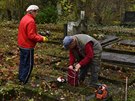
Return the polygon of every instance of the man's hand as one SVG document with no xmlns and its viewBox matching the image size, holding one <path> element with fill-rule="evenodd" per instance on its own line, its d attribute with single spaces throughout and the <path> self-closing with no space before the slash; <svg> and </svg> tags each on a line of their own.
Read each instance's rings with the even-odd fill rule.
<svg viewBox="0 0 135 101">
<path fill-rule="evenodd" d="M 71 65 L 67 68 L 69 69 L 73 69 L 73 66 Z"/>
<path fill-rule="evenodd" d="M 79 63 L 75 66 L 75 71 L 79 71 L 79 70 L 81 66 Z"/>
</svg>

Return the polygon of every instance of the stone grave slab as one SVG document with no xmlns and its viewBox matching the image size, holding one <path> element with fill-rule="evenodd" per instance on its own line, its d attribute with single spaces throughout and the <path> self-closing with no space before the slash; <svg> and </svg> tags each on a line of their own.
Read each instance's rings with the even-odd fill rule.
<svg viewBox="0 0 135 101">
<path fill-rule="evenodd" d="M 118 42 L 113 44 L 108 45 L 104 47 L 104 51 L 114 52 L 119 53 L 128 54 L 135 55 L 135 41 L 133 40 L 122 40 Z"/>
<path fill-rule="evenodd" d="M 117 36 L 111 35 L 107 35 L 101 40 L 99 40 L 102 46 L 103 46 L 111 42 L 115 41 L 119 39 Z"/>
<path fill-rule="evenodd" d="M 135 40 L 123 40 L 119 41 L 119 44 L 132 46 L 135 47 Z"/>
<path fill-rule="evenodd" d="M 117 53 L 106 52 L 102 52 L 102 58 L 101 56 L 102 61 L 108 62 L 116 64 L 131 65 L 130 66 L 135 68 L 135 56 L 134 55 L 130 55 Z"/>
</svg>

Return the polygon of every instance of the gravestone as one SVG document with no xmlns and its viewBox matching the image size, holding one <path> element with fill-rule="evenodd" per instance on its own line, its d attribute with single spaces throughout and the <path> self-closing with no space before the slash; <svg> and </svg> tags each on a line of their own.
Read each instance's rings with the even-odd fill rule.
<svg viewBox="0 0 135 101">
<path fill-rule="evenodd" d="M 104 51 L 112 52 L 124 54 L 135 55 L 135 41 L 133 40 L 120 40 L 120 41 L 107 45 L 104 47 Z"/>
<path fill-rule="evenodd" d="M 119 44 L 131 46 L 135 47 L 135 40 L 123 40 L 119 42 Z"/>
<path fill-rule="evenodd" d="M 124 17 L 124 22 L 135 22 L 135 11 L 126 11 Z"/>
<path fill-rule="evenodd" d="M 107 35 L 102 39 L 98 41 L 100 42 L 102 46 L 105 46 L 112 42 L 117 41 L 119 38 L 117 36 L 113 35 Z"/>
<path fill-rule="evenodd" d="M 106 52 L 102 52 L 102 61 L 108 62 L 116 64 L 119 64 L 128 65 L 135 69 L 135 62 L 134 59 L 135 61 L 135 56 L 134 55 L 122 54 L 118 53 Z"/>
<path fill-rule="evenodd" d="M 123 18 L 122 25 L 134 25 L 135 23 L 135 11 L 126 11 Z"/>
<path fill-rule="evenodd" d="M 71 35 L 80 34 L 81 33 L 85 34 L 87 31 L 87 22 L 85 18 L 85 11 L 81 11 L 80 17 L 76 22 L 72 21 L 67 23 L 68 24 L 64 24 L 64 36 Z"/>
</svg>

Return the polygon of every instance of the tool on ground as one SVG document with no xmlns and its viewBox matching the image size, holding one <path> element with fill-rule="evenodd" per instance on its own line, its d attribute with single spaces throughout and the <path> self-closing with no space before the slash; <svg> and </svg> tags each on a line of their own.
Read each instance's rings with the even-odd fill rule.
<svg viewBox="0 0 135 101">
<path fill-rule="evenodd" d="M 50 36 L 51 34 L 51 32 L 49 31 L 44 31 L 46 32 L 42 31 L 38 33 L 43 36 Z"/>
</svg>

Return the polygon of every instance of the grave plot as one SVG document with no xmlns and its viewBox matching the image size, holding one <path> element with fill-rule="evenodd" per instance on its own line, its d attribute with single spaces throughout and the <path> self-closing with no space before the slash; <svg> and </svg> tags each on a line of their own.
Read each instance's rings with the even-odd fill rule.
<svg viewBox="0 0 135 101">
<path fill-rule="evenodd" d="M 104 80 L 108 80 L 108 81 L 113 83 L 117 85 L 125 85 L 126 81 L 125 83 L 125 80 L 127 76 L 129 78 L 128 83 L 129 86 L 133 84 L 135 80 L 134 76 L 135 70 L 134 69 L 130 69 L 128 66 L 120 65 L 116 65 L 108 63 L 104 63 L 106 62 L 102 63 L 101 67 L 101 71 L 99 75 L 101 76 L 99 78 L 104 81 Z"/>
<path fill-rule="evenodd" d="M 106 79 L 110 78 L 109 75 L 110 77 L 109 73 L 111 73 L 112 77 L 111 76 L 111 80 L 120 81 L 122 83 L 126 82 L 125 81 L 126 76 L 127 77 L 131 78 L 129 80 L 129 84 L 133 84 L 135 80 L 133 75 L 135 71 L 134 72 L 135 66 L 135 45 L 134 40 L 120 40 L 120 41 L 113 43 L 104 47 L 103 48 L 102 59 L 103 64 L 104 64 L 106 65 L 102 65 L 102 69 L 103 68 L 105 69 L 101 70 L 107 74 L 104 76 Z M 132 68 L 134 69 L 131 69 L 129 72 L 129 68 Z M 106 64 L 104 63 L 107 63 L 107 66 Z M 108 67 L 107 68 L 107 69 L 104 68 Z M 125 70 L 127 72 L 124 72 Z M 114 69 L 117 68 L 119 69 Z M 123 69 L 124 71 L 122 71 Z"/>
<path fill-rule="evenodd" d="M 118 88 L 124 85 L 125 85 L 125 78 L 128 77 L 129 77 L 129 85 L 132 85 L 134 82 L 133 83 L 134 79 L 134 73 L 135 71 L 131 70 L 133 69 L 123 69 L 123 67 L 115 65 L 105 64 L 101 66 L 102 70 L 100 74 L 99 79 L 101 83 L 105 83 L 109 85 L 109 87 L 111 90 L 110 89 L 111 94 L 112 94 L 116 95 L 113 93 L 116 92 Z M 68 60 L 66 59 L 64 60 L 63 60 L 59 63 L 60 62 L 53 64 L 52 68 L 53 67 L 56 67 L 53 69 L 57 70 L 62 73 L 63 71 L 63 75 L 66 76 L 67 74 L 67 66 L 66 64 L 65 66 L 61 64 L 67 63 Z M 89 99 L 89 96 L 93 96 L 92 95 L 94 95 L 90 93 L 94 93 L 92 91 L 88 93 L 84 88 L 80 88 L 86 93 L 85 95 L 82 95 L 86 97 L 86 99 Z M 67 84 L 66 87 L 64 84 L 63 88 L 65 88 L 69 90 L 70 92 L 74 92 L 73 89 L 72 87 L 72 89 L 68 89 L 68 88 Z M 87 85 L 85 85 L 87 88 L 88 84 L 88 76 L 87 78 L 85 84 Z M 93 99 L 94 97 L 91 98 L 91 97 L 90 98 Z M 91 95 L 87 95 L 88 94 L 89 94 Z M 91 75 L 87 75 L 89 76 Z M 111 88 L 110 86 L 111 84 Z M 76 89 L 75 87 L 74 89 Z"/>
<path fill-rule="evenodd" d="M 100 74 L 100 80 L 107 81 L 111 82 L 116 85 L 119 86 L 125 85 L 126 81 L 125 83 L 126 77 L 128 77 L 128 86 L 131 87 L 135 84 L 135 80 L 134 76 L 135 72 L 135 45 L 134 40 L 121 40 L 123 39 L 119 40 L 111 44 L 107 45 L 104 47 L 103 48 L 104 52 L 103 50 L 102 57 L 102 72 Z"/>
<path fill-rule="evenodd" d="M 129 66 L 134 67 L 135 65 L 135 60 L 134 62 L 135 58 L 135 41 L 133 40 L 121 40 L 121 41 L 114 43 L 104 47 L 104 52 L 102 54 L 102 59 L 103 61 L 107 61 L 112 63 L 116 63 L 115 64 L 117 63 L 120 64 L 131 65 Z"/>
<path fill-rule="evenodd" d="M 111 44 L 105 47 L 104 48 L 105 51 L 114 52 L 118 53 L 129 54 L 134 55 L 135 53 L 135 41 L 133 40 L 122 40 L 113 44 Z"/>
<path fill-rule="evenodd" d="M 125 78 L 127 77 L 131 78 L 129 79 L 129 83 L 132 83 L 133 79 L 134 81 L 134 77 L 133 75 L 135 71 L 133 69 L 129 69 L 129 66 L 120 65 L 120 66 L 116 64 L 115 65 L 112 63 L 104 63 L 106 62 L 102 63 L 100 77 L 99 77 L 101 81 L 108 81 L 112 83 L 116 83 L 125 84 Z M 67 64 L 68 60 L 66 59 L 60 59 L 63 60 L 59 62 L 55 62 L 55 64 L 52 64 L 54 68 L 54 69 L 58 70 L 63 71 L 66 76 L 67 74 L 67 68 L 68 62 Z M 111 74 L 111 75 L 108 74 L 112 73 Z"/>
<path fill-rule="evenodd" d="M 123 40 L 119 42 L 119 44 L 124 45 L 131 46 L 135 47 L 135 40 Z"/>
</svg>

